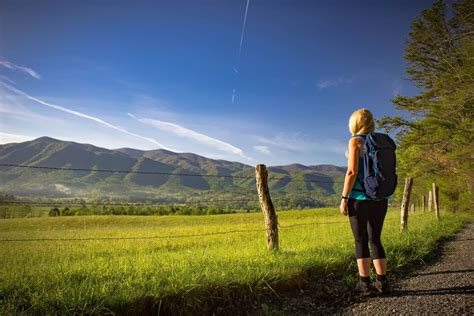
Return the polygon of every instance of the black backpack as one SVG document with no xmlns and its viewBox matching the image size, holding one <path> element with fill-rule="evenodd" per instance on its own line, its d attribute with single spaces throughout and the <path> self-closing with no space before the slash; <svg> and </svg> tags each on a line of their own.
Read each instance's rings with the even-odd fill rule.
<svg viewBox="0 0 474 316">
<path fill-rule="evenodd" d="M 395 152 L 396 148 L 395 142 L 391 139 L 389 135 L 381 133 L 368 133 L 365 140 L 363 157 L 364 167 L 364 177 L 363 182 L 359 179 L 364 189 L 366 195 L 375 200 L 379 200 L 387 198 L 393 194 L 397 185 L 396 162 L 396 156 Z"/>
</svg>

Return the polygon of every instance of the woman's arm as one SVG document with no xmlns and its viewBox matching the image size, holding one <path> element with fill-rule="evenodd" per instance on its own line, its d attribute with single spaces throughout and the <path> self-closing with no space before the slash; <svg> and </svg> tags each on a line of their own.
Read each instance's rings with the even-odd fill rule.
<svg viewBox="0 0 474 316">
<path fill-rule="evenodd" d="M 353 186 L 357 178 L 358 170 L 358 166 L 361 149 L 363 143 L 362 139 L 358 138 L 359 137 L 355 137 L 350 139 L 349 143 L 348 156 L 348 166 L 344 182 L 344 188 L 343 186 L 342 196 L 347 197 L 352 189 Z M 340 210 L 343 215 L 348 215 L 347 204 L 347 199 L 342 199 L 341 203 Z"/>
<path fill-rule="evenodd" d="M 348 196 L 357 178 L 358 170 L 358 166 L 361 149 L 362 141 L 360 138 L 355 137 L 350 139 L 349 143 L 348 162 L 348 166 L 346 174 L 344 183 L 344 187 L 342 193 L 343 196 Z"/>
</svg>

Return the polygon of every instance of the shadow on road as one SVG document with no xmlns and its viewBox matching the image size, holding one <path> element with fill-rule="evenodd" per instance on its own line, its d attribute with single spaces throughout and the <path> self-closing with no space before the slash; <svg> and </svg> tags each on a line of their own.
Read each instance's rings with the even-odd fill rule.
<svg viewBox="0 0 474 316">
<path fill-rule="evenodd" d="M 444 288 L 429 290 L 395 290 L 392 292 L 392 296 L 398 296 L 396 297 L 405 296 L 424 296 L 435 295 L 458 294 L 473 294 L 474 292 L 474 286 L 463 286 L 465 287 L 460 287 Z"/>
<path fill-rule="evenodd" d="M 413 276 L 424 276 L 442 274 L 446 274 L 461 273 L 465 273 L 474 272 L 474 269 L 466 269 L 462 270 L 455 270 L 439 271 L 435 272 L 417 273 L 413 274 Z"/>
</svg>

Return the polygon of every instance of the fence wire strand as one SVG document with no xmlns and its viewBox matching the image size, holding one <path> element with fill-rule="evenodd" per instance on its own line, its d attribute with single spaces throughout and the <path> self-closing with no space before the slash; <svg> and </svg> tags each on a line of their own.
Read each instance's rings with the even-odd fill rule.
<svg viewBox="0 0 474 316">
<path fill-rule="evenodd" d="M 240 179 L 248 179 L 255 180 L 255 177 L 251 176 L 229 175 L 202 174 L 182 173 L 173 173 L 163 172 L 145 171 L 123 170 L 99 169 L 75 168 L 56 167 L 38 166 L 15 164 L 8 164 L 0 163 L 0 166 L 5 167 L 14 167 L 36 169 L 70 171 L 99 172 L 106 173 L 119 173 L 136 174 L 157 175 L 176 176 L 199 177 L 231 178 Z M 282 177 L 268 177 L 268 180 L 286 180 L 298 182 L 319 183 L 326 183 L 330 184 L 339 183 L 343 184 L 343 181 L 316 180 L 298 179 L 294 179 L 288 176 L 284 176 Z"/>
<path fill-rule="evenodd" d="M 258 202 L 258 199 L 254 198 L 249 198 L 247 199 L 231 199 L 227 200 L 223 199 L 219 200 L 188 201 L 184 202 L 154 203 L 125 203 L 91 202 L 69 202 L 63 201 L 59 202 L 29 201 L 0 201 L 0 205 L 32 205 L 61 206 L 75 205 L 108 206 L 151 206 L 181 206 L 191 204 L 207 204 L 227 202 Z"/>
<path fill-rule="evenodd" d="M 107 240 L 137 240 L 160 239 L 187 238 L 188 237 L 200 237 L 216 235 L 220 235 L 237 233 L 256 232 L 262 232 L 267 231 L 266 227 L 265 229 L 260 229 L 238 230 L 227 231 L 195 234 L 175 235 L 151 236 L 131 237 L 113 237 L 81 238 L 43 238 L 21 239 L 4 239 L 0 240 L 0 242 L 24 242 L 47 241 L 84 241 Z M 345 224 L 350 222 L 347 220 L 343 221 L 321 222 L 314 222 L 297 224 L 289 225 L 278 225 L 278 227 L 284 229 L 302 226 L 317 225 Z M 399 218 L 389 218 L 384 221 L 390 221 L 399 220 Z M 421 216 L 419 215 L 411 215 L 414 216 Z"/>
<path fill-rule="evenodd" d="M 125 203 L 117 202 L 95 201 L 88 202 L 86 201 L 82 202 L 72 201 L 71 202 L 67 201 L 43 201 L 21 200 L 4 201 L 0 201 L 0 205 L 32 205 L 39 206 L 37 205 L 54 206 L 82 205 L 101 206 L 148 206 L 152 207 L 165 206 L 185 206 L 191 204 L 204 204 L 223 203 L 232 202 L 236 203 L 247 202 L 255 202 L 259 203 L 258 197 L 238 199 L 223 199 L 191 201 L 180 202 L 150 203 L 137 203 L 131 202 Z M 302 197 L 298 195 L 288 196 L 278 196 L 272 197 L 272 201 L 277 201 L 288 200 L 295 197 Z M 307 198 L 311 198 L 310 196 Z"/>
</svg>

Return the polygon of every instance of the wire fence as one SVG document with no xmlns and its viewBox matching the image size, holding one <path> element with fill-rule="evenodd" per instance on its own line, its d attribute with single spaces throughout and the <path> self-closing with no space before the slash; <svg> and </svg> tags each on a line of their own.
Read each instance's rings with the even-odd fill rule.
<svg viewBox="0 0 474 316">
<path fill-rule="evenodd" d="M 248 229 L 246 230 L 235 230 L 218 232 L 206 233 L 193 234 L 173 235 L 151 236 L 127 237 L 101 237 L 79 238 L 42 238 L 20 239 L 0 239 L 0 242 L 24 242 L 47 241 L 91 241 L 124 240 L 137 240 L 160 239 L 186 238 L 193 237 L 200 237 L 216 235 L 221 235 L 238 233 L 257 232 L 264 232 L 268 229 Z M 277 227 L 284 229 L 299 227 L 303 226 L 320 225 L 349 224 L 349 220 L 345 220 L 343 221 L 319 222 L 313 222 L 303 223 L 288 225 L 280 225 Z M 390 221 L 401 220 L 398 218 L 389 218 L 384 221 Z M 420 216 L 419 214 L 414 216 Z"/>
<path fill-rule="evenodd" d="M 258 198 L 248 198 L 246 199 L 226 199 L 212 200 L 192 201 L 180 202 L 158 203 L 118 203 L 102 202 L 98 201 L 94 202 L 69 202 L 65 201 L 55 202 L 31 201 L 0 201 L 0 205 L 23 205 L 46 206 L 63 206 L 76 205 L 81 206 L 85 205 L 100 206 L 149 206 L 151 207 L 175 205 L 180 206 L 191 204 L 209 204 L 216 203 L 239 202 L 247 202 L 251 201 L 258 202 Z"/>
<path fill-rule="evenodd" d="M 69 201 L 46 201 L 22 200 L 0 201 L 0 205 L 21 205 L 44 206 L 65 206 L 78 205 L 82 206 L 86 205 L 101 206 L 133 206 L 142 207 L 165 206 L 176 205 L 178 206 L 187 205 L 238 202 L 260 202 L 256 196 L 251 198 L 227 199 L 211 199 L 194 201 L 163 203 L 129 203 L 98 201 L 93 202 L 79 201 L 76 199 Z M 39 238 L 17 239 L 0 239 L 0 243 L 13 242 L 57 241 L 78 241 L 137 240 L 160 239 L 187 238 L 240 233 L 259 232 L 264 232 L 268 230 L 263 228 L 261 229 L 252 229 L 234 230 L 192 234 L 149 236 L 92 237 L 80 238 Z M 0 164 L 0 166 L 50 170 L 73 171 L 101 172 L 110 173 L 122 173 L 175 176 L 206 177 L 217 177 L 255 180 L 255 178 L 250 176 L 230 175 L 199 174 L 158 172 L 148 171 L 119 170 L 99 169 L 71 168 L 37 166 L 14 164 Z M 343 221 L 315 222 L 302 223 L 287 225 L 278 225 L 279 228 L 286 229 L 304 226 L 317 225 L 329 225 L 346 224 L 349 222 L 347 219 Z M 319 180 L 297 179 L 286 176 L 284 177 L 268 177 L 268 180 L 279 180 L 298 181 L 320 183 L 344 183 L 341 181 L 329 181 Z M 273 200 L 287 200 L 295 198 L 295 194 L 287 196 L 278 196 L 271 199 Z M 397 218 L 390 218 L 385 221 L 400 220 Z M 303 193 L 304 197 L 311 198 L 308 195 Z"/>
<path fill-rule="evenodd" d="M 209 205 L 223 203 L 246 203 L 250 202 L 259 203 L 258 197 L 251 197 L 253 198 L 231 199 L 213 199 L 194 201 L 179 202 L 179 201 L 163 203 L 121 203 L 102 201 L 93 201 L 89 202 L 85 201 L 44 201 L 22 200 L 0 201 L 0 205 L 20 205 L 43 206 L 49 206 L 53 207 L 64 206 L 107 206 L 105 207 L 114 206 L 137 207 L 155 207 L 178 206 L 201 205 Z M 272 198 L 272 201 L 287 201 L 295 197 L 293 196 L 289 196 L 287 197 L 278 197 Z"/>
<path fill-rule="evenodd" d="M 76 168 L 55 167 L 43 166 L 39 166 L 16 164 L 8 164 L 0 163 L 0 166 L 5 167 L 13 167 L 35 169 L 51 170 L 64 171 L 77 171 L 90 172 L 113 173 L 136 174 L 154 175 L 175 176 L 198 177 L 230 178 L 237 179 L 246 179 L 255 180 L 255 176 L 231 175 L 206 174 L 182 173 L 172 173 L 166 172 L 146 171 L 122 170 L 100 169 Z M 281 177 L 268 177 L 268 180 L 285 180 L 298 182 L 319 183 L 326 183 L 330 184 L 337 183 L 345 183 L 342 181 L 318 180 L 304 179 L 296 179 L 289 176 L 283 176 Z"/>
</svg>

